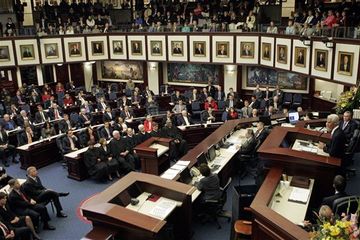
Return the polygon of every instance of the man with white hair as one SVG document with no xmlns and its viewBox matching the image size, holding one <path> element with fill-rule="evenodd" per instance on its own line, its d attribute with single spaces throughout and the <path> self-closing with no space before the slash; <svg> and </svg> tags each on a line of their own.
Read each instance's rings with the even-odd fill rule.
<svg viewBox="0 0 360 240">
<path fill-rule="evenodd" d="M 143 124 L 139 124 L 138 127 L 139 131 L 137 135 L 136 134 L 137 140 L 137 142 L 138 144 L 143 142 L 151 137 L 149 133 L 145 131 L 145 128 Z"/>
<path fill-rule="evenodd" d="M 345 147 L 346 139 L 345 135 L 341 128 L 339 128 L 339 116 L 335 114 L 329 114 L 327 118 L 326 127 L 328 131 L 329 132 L 330 132 L 332 137 L 330 143 L 325 145 L 324 143 L 320 142 L 319 144 L 319 148 L 324 150 L 325 152 L 329 153 L 329 155 L 333 157 L 342 158 L 343 156 Z M 344 165 L 344 163 L 341 164 Z"/>
<path fill-rule="evenodd" d="M 109 145 L 111 155 L 116 159 L 119 164 L 120 170 L 122 174 L 126 174 L 131 171 L 135 170 L 135 165 L 134 160 L 130 155 L 128 150 L 127 150 L 125 141 L 122 139 L 119 131 L 115 130 L 114 132 L 113 130 L 113 137 L 110 142 Z"/>
<path fill-rule="evenodd" d="M 25 110 L 21 110 L 20 112 L 20 116 L 17 117 L 17 125 L 23 127 L 24 127 L 25 123 L 25 122 L 29 122 L 29 124 L 31 124 L 31 120 L 29 116 L 27 114 Z"/>
</svg>

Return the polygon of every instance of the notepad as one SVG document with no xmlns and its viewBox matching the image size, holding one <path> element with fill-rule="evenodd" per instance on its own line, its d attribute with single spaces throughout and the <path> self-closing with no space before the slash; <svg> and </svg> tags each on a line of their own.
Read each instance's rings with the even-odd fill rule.
<svg viewBox="0 0 360 240">
<path fill-rule="evenodd" d="M 310 192 L 310 190 L 308 189 L 293 187 L 293 190 L 292 190 L 290 195 L 288 199 L 290 201 L 298 202 L 306 204 L 309 198 Z"/>
</svg>

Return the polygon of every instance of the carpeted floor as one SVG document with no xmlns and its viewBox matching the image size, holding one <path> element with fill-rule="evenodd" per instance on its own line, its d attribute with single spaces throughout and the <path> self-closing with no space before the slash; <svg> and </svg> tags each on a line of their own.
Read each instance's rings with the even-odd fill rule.
<svg viewBox="0 0 360 240">
<path fill-rule="evenodd" d="M 49 166 L 39 169 L 39 174 L 44 185 L 49 188 L 62 192 L 70 191 L 70 196 L 61 199 L 64 210 L 68 217 L 64 219 L 56 218 L 49 205 L 48 210 L 52 219 L 50 223 L 56 227 L 56 231 L 43 231 L 39 234 L 43 239 L 60 240 L 74 240 L 81 239 L 87 232 L 91 230 L 91 225 L 86 222 L 77 215 L 79 215 L 78 208 L 82 201 L 95 194 L 102 191 L 112 183 L 101 184 L 90 180 L 86 180 L 81 182 L 67 178 L 67 170 L 63 168 L 60 164 L 56 163 Z M 215 223 L 209 223 L 203 224 L 194 222 L 194 233 L 193 240 L 227 240 L 230 236 L 231 224 L 222 219 L 220 221 L 222 228 L 218 230 Z M 347 188 L 348 193 L 353 194 L 360 194 L 360 154 L 355 156 L 355 161 L 357 169 L 357 175 L 350 178 Z M 7 170 L 8 174 L 17 178 L 26 178 L 26 172 L 19 168 L 19 164 L 12 164 Z M 239 179 L 235 178 L 229 188 L 227 202 L 225 206 L 225 210 L 231 210 L 232 192 L 232 186 L 239 184 Z M 254 180 L 249 177 L 241 181 L 241 185 L 252 184 Z"/>
</svg>

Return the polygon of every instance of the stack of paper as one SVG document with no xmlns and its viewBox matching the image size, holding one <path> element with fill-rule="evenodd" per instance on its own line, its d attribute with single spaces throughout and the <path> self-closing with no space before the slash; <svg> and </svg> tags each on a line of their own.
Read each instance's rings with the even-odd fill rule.
<svg viewBox="0 0 360 240">
<path fill-rule="evenodd" d="M 150 210 L 149 214 L 155 217 L 161 219 L 165 219 L 176 207 L 178 202 L 168 199 L 161 198 L 158 202 L 155 207 Z"/>
<path fill-rule="evenodd" d="M 310 189 L 301 188 L 293 187 L 293 189 L 290 195 L 288 200 L 291 201 L 304 203 L 308 203 L 307 202 L 309 198 L 310 193 Z"/>
</svg>

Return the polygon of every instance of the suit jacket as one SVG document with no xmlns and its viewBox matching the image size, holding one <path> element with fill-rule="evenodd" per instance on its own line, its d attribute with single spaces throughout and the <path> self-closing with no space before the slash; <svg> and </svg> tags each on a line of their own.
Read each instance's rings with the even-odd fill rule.
<svg viewBox="0 0 360 240">
<path fill-rule="evenodd" d="M 203 111 L 201 114 L 201 121 L 206 123 L 207 122 L 209 117 L 210 117 L 210 115 L 208 111 Z M 213 122 L 216 120 L 214 119 L 210 120 Z M 215 117 L 213 114 L 211 115 L 214 117 Z"/>
<path fill-rule="evenodd" d="M 339 128 L 342 129 L 342 130 L 344 133 L 345 134 L 347 143 L 349 142 L 354 132 L 357 127 L 357 123 L 353 120 L 350 120 L 346 126 L 345 129 L 343 129 L 344 123 L 343 119 L 339 124 Z"/>
<path fill-rule="evenodd" d="M 35 122 L 38 123 L 44 122 L 44 121 L 40 112 L 39 111 L 35 113 Z M 43 111 L 44 117 L 45 117 L 45 121 L 47 121 L 49 117 L 47 113 Z"/>
<path fill-rule="evenodd" d="M 106 150 L 101 146 L 97 148 L 98 154 L 99 154 L 98 156 L 101 160 L 106 162 L 108 161 L 108 157 L 112 156 L 110 149 L 110 148 L 107 144 Z"/>
<path fill-rule="evenodd" d="M 17 119 L 17 125 L 23 127 L 24 127 L 25 119 L 21 116 L 17 116 L 16 121 Z M 31 123 L 31 118 L 32 117 L 28 116 L 28 119 Z"/>
<path fill-rule="evenodd" d="M 109 135 L 107 132 L 105 128 L 102 128 L 100 131 L 100 137 L 102 138 L 106 138 L 104 139 L 109 140 L 112 136 L 112 134 L 113 130 L 111 126 L 109 129 Z"/>
<path fill-rule="evenodd" d="M 120 153 L 125 152 L 127 150 L 125 140 L 124 138 L 117 140 L 113 138 L 109 143 L 108 146 L 113 157 L 118 158 L 120 155 Z"/>
<path fill-rule="evenodd" d="M 97 171 L 96 164 L 98 163 L 97 159 L 101 157 L 100 156 L 98 149 L 94 147 L 95 148 L 90 149 L 90 147 L 84 154 L 84 163 L 88 171 L 89 175 L 94 175 Z"/>
<path fill-rule="evenodd" d="M 16 128 L 17 126 L 15 122 L 15 120 L 14 122 L 11 118 L 9 121 L 10 122 L 2 121 L 1 124 L 3 128 L 3 129 L 8 130 L 12 130 Z"/>
<path fill-rule="evenodd" d="M 20 194 L 14 190 L 13 190 L 9 193 L 8 200 L 10 208 L 17 214 L 20 215 L 25 215 L 24 213 L 26 209 L 31 208 L 32 208 L 33 205 L 28 201 L 26 201 L 22 198 Z M 24 194 L 27 198 L 29 200 L 31 199 L 25 195 L 27 194 Z"/>
<path fill-rule="evenodd" d="M 126 106 L 131 106 L 131 100 L 127 99 L 128 100 L 124 101 L 121 99 L 120 98 L 117 102 L 117 106 L 118 108 Z"/>
<path fill-rule="evenodd" d="M 234 97 L 233 102 L 233 107 L 236 108 L 237 108 L 238 104 L 237 98 L 236 100 Z M 230 108 L 230 101 L 228 98 L 225 102 L 225 104 L 226 108 Z"/>
<path fill-rule="evenodd" d="M 180 116 L 177 116 L 177 125 L 180 126 L 185 126 L 186 124 L 186 122 L 183 116 L 182 115 L 178 115 Z M 191 126 L 192 123 L 193 125 L 193 122 L 191 118 L 189 117 L 191 116 L 188 116 L 188 120 Z"/>
<path fill-rule="evenodd" d="M 59 129 L 62 133 L 66 133 L 67 131 L 68 129 L 69 131 L 69 127 L 67 123 L 64 119 L 63 119 L 59 121 L 58 124 Z M 70 124 L 72 128 L 75 127 L 75 123 L 69 119 Z"/>
<path fill-rule="evenodd" d="M 344 156 L 344 152 L 346 140 L 346 137 L 343 131 L 338 127 L 334 132 L 333 134 L 330 142 L 324 149 L 325 152 L 329 153 L 330 156 L 335 157 L 341 158 Z"/>
<path fill-rule="evenodd" d="M 2 222 L 7 224 L 5 225 L 10 225 L 10 226 L 12 225 L 11 222 L 16 216 L 16 215 L 11 209 L 9 205 L 9 203 L 8 202 L 5 206 L 5 210 L 3 207 L 0 207 L 0 216 L 3 221 Z"/>
<path fill-rule="evenodd" d="M 239 150 L 240 153 L 243 154 L 251 154 L 254 150 L 257 144 L 257 141 L 255 137 L 251 137 L 251 138 L 246 140 L 241 146 Z"/>
<path fill-rule="evenodd" d="M 221 100 L 224 100 L 225 96 L 225 93 L 224 92 L 220 92 L 220 93 L 217 91 L 216 90 L 214 98 L 217 102 L 219 99 L 219 95 L 220 95 Z"/>
<path fill-rule="evenodd" d="M 261 142 L 259 143 L 263 143 L 266 138 L 268 134 L 266 130 L 267 129 L 263 129 L 259 134 L 255 133 L 256 140 L 259 141 Z"/>
<path fill-rule="evenodd" d="M 105 111 L 105 109 L 101 103 L 99 102 L 98 101 L 97 106 L 98 111 Z M 107 108 L 108 105 L 105 101 L 104 103 Z"/>
<path fill-rule="evenodd" d="M 90 125 L 92 121 L 92 116 L 90 114 L 86 114 L 87 120 L 85 118 L 82 114 L 79 114 L 78 123 L 80 127 L 84 127 L 85 126 L 85 122 L 90 121 Z"/>
<path fill-rule="evenodd" d="M 125 120 L 127 117 L 126 113 L 124 112 L 126 111 L 122 111 L 120 114 L 121 117 Z M 134 115 L 132 111 L 130 109 L 129 112 L 130 118 L 133 117 L 134 117 Z"/>
<path fill-rule="evenodd" d="M 52 121 L 53 120 L 55 119 L 55 113 L 54 108 L 50 108 L 49 111 L 49 115 Z M 61 118 L 63 115 L 62 110 L 59 108 L 57 108 L 58 111 Z"/>
<path fill-rule="evenodd" d="M 105 112 L 103 115 L 103 122 L 110 122 L 114 120 L 115 120 L 115 113 L 113 112 L 111 112 L 111 116 L 109 116 L 109 114 Z"/>
<path fill-rule="evenodd" d="M 340 198 L 348 196 L 349 195 L 344 192 L 338 192 L 331 196 L 327 197 L 326 197 L 322 200 L 322 204 L 320 205 L 327 205 L 331 208 L 333 208 L 333 204 L 335 200 Z"/>
<path fill-rule="evenodd" d="M 8 136 L 5 130 L 3 129 L 1 130 L 2 138 L 0 138 L 0 145 L 3 145 L 8 144 L 9 140 L 8 142 Z"/>
<path fill-rule="evenodd" d="M 24 193 L 29 197 L 37 201 L 38 196 L 43 193 L 46 189 L 42 184 L 42 183 L 39 177 L 36 177 L 35 180 L 32 178 L 28 177 L 26 181 L 22 184 L 21 188 Z"/>
<path fill-rule="evenodd" d="M 20 143 L 19 141 L 20 146 L 23 145 L 28 144 L 28 138 L 26 133 L 25 131 L 21 133 L 19 139 Z M 32 140 L 33 142 L 37 140 L 37 137 L 34 131 L 33 134 Z"/>
<path fill-rule="evenodd" d="M 69 140 L 67 136 L 65 136 L 62 141 L 63 148 L 64 152 L 68 152 L 72 151 L 71 148 L 70 140 Z M 72 138 L 74 143 L 75 147 L 78 147 L 79 143 L 78 144 L 78 139 L 75 137 Z"/>
</svg>

